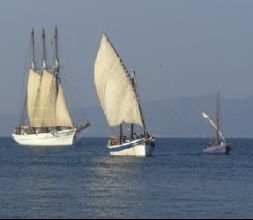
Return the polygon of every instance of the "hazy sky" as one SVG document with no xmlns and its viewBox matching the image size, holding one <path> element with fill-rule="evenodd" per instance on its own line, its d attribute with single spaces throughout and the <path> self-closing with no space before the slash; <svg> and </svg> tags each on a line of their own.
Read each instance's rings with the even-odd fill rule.
<svg viewBox="0 0 253 220">
<path fill-rule="evenodd" d="M 60 33 L 60 51 L 65 74 L 80 106 L 84 107 L 98 105 L 98 101 L 93 78 L 93 68 L 102 33 L 105 32 L 109 37 L 125 63 L 129 70 L 134 66 L 136 70 L 138 82 L 142 98 L 144 102 L 172 97 L 189 96 L 198 96 L 213 93 L 221 86 L 223 96 L 242 98 L 253 95 L 253 1 L 239 0 L 235 1 L 231 0 L 224 1 L 220 0 L 197 0 L 174 1 L 166 0 L 99 0 L 45 0 L 41 1 L 33 0 L 1 0 L 0 5 L 0 62 L 1 66 L 0 91 L 0 113 L 14 113 L 20 111 L 23 81 L 27 76 L 25 70 L 28 60 L 27 54 L 31 29 L 34 28 L 39 52 L 41 47 L 41 30 L 45 26 L 48 42 L 48 52 L 51 51 L 49 43 L 52 39 L 54 26 L 57 25 Z"/>
</svg>

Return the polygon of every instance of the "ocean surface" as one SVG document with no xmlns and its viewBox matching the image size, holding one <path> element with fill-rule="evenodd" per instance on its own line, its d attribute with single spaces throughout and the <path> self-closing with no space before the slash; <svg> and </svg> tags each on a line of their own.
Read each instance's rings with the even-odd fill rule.
<svg viewBox="0 0 253 220">
<path fill-rule="evenodd" d="M 11 138 L 0 138 L 0 218 L 253 218 L 253 139 L 232 139 L 228 140 L 232 145 L 232 151 L 230 155 L 206 155 L 201 151 L 209 139 L 181 138 L 157 139 L 157 144 L 153 157 L 145 158 L 121 157 L 110 157 L 106 147 L 107 139 L 103 138 L 83 138 L 79 143 L 72 147 L 25 147 L 15 144 Z"/>
</svg>

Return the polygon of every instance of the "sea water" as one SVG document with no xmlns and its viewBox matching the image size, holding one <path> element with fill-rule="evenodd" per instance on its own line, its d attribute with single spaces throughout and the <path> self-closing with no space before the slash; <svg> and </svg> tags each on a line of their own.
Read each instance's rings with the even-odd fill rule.
<svg viewBox="0 0 253 220">
<path fill-rule="evenodd" d="M 201 152 L 210 139 L 200 139 L 194 138 L 190 139 L 182 138 L 157 139 L 155 152 L 153 157 L 144 158 L 126 157 L 111 157 L 106 146 L 107 138 L 83 138 L 77 145 L 70 147 L 27 147 L 16 145 L 11 138 L 0 138 L 0 218 L 253 218 L 253 139 L 230 139 L 232 150 L 231 155 L 207 155 Z"/>
</svg>

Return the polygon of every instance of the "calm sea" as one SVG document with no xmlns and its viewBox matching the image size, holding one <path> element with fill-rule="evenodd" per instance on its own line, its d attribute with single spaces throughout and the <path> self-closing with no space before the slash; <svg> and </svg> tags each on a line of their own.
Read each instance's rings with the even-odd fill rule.
<svg viewBox="0 0 253 220">
<path fill-rule="evenodd" d="M 9 138 L 0 138 L 0 218 L 253 218 L 253 139 L 230 139 L 232 146 L 232 151 L 230 155 L 206 155 L 201 152 L 208 139 L 157 139 L 157 146 L 153 157 L 147 158 L 117 157 L 110 157 L 106 146 L 107 140 L 103 138 L 84 138 L 78 145 L 71 147 L 48 148 L 44 147 L 35 148 L 18 146 Z"/>
</svg>

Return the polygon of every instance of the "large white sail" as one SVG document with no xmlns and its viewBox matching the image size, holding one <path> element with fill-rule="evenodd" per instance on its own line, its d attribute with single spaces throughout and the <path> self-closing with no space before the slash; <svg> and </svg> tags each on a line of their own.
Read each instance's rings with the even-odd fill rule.
<svg viewBox="0 0 253 220">
<path fill-rule="evenodd" d="M 43 71 L 42 77 L 31 69 L 29 73 L 28 84 L 28 98 L 27 102 L 28 108 L 28 113 L 30 121 L 30 127 L 53 127 L 60 126 L 73 127 L 73 123 L 69 111 L 68 107 L 66 103 L 63 90 L 62 85 L 59 86 L 57 95 L 57 85 L 55 76 L 46 70 Z"/>
<path fill-rule="evenodd" d="M 40 74 L 39 74 L 32 69 L 30 69 L 29 72 L 27 88 L 27 107 L 28 115 L 31 127 L 35 127 L 37 126 L 36 121 L 36 112 L 37 100 L 38 90 L 40 86 L 40 82 L 41 78 Z"/>
<path fill-rule="evenodd" d="M 57 126 L 60 126 L 73 127 L 73 122 L 71 117 L 69 111 L 68 107 L 66 103 L 62 86 L 63 85 L 59 85 L 58 93 L 56 101 L 56 122 Z"/>
<path fill-rule="evenodd" d="M 129 123 L 138 124 L 143 126 L 143 122 L 139 103 L 128 73 L 119 56 L 107 37 L 103 34 L 99 50 L 97 56 L 94 68 L 95 79 L 95 83 L 98 95 L 100 102 L 105 114 L 109 125 L 112 127 L 120 125 L 122 123 Z"/>
<path fill-rule="evenodd" d="M 56 101 L 56 88 L 57 88 L 55 75 L 54 76 L 46 70 L 44 68 L 43 72 L 40 85 L 39 92 L 39 101 L 38 99 L 39 104 L 37 108 L 36 115 L 36 123 L 37 127 L 55 127 L 56 125 L 55 109 Z"/>
</svg>

